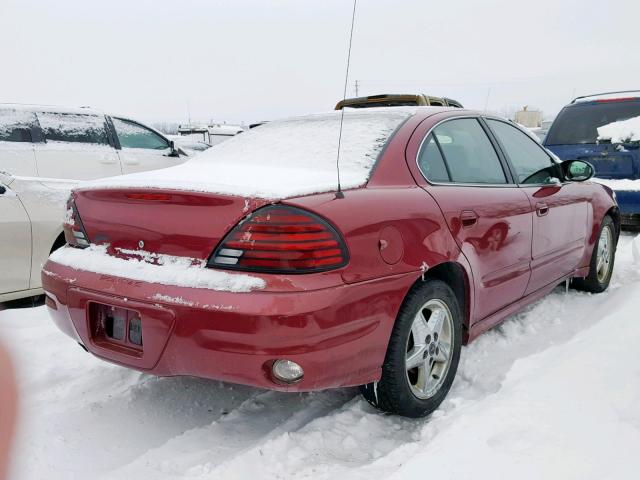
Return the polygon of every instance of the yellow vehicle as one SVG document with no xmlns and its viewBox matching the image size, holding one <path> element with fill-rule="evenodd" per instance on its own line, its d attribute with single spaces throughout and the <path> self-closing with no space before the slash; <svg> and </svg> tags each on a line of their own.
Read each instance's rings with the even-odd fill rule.
<svg viewBox="0 0 640 480">
<path fill-rule="evenodd" d="M 450 107 L 463 108 L 461 103 L 451 98 L 430 96 L 422 94 L 381 94 L 371 96 L 351 98 L 343 100 L 337 103 L 335 110 L 340 110 L 344 107 L 357 108 L 381 107 L 388 106 L 446 106 Z"/>
</svg>

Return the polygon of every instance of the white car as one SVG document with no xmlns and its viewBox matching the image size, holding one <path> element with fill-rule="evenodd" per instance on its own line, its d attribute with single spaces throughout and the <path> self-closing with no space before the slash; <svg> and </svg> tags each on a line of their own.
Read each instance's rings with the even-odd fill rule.
<svg viewBox="0 0 640 480">
<path fill-rule="evenodd" d="M 0 104 L 0 173 L 0 239 L 0 302 L 41 294 L 40 269 L 51 252 L 65 243 L 62 231 L 62 222 L 69 191 L 80 181 L 157 169 L 176 165 L 187 160 L 188 156 L 163 135 L 155 130 L 127 118 L 112 116 L 90 109 Z"/>
<path fill-rule="evenodd" d="M 0 104 L 0 170 L 22 176 L 88 180 L 168 167 L 184 162 L 188 158 L 173 143 L 158 131 L 128 118 L 108 115 L 88 108 L 69 108 Z"/>
<path fill-rule="evenodd" d="M 0 302 L 42 294 L 40 270 L 51 252 L 65 244 L 64 235 L 62 231 L 62 220 L 70 190 L 78 182 L 58 179 L 42 179 L 31 177 L 14 177 L 4 172 L 0 172 L 0 246 Z"/>
</svg>

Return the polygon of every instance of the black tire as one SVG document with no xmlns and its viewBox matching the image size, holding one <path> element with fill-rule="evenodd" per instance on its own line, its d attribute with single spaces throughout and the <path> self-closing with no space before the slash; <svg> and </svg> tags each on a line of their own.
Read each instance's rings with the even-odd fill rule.
<svg viewBox="0 0 640 480">
<path fill-rule="evenodd" d="M 600 293 L 604 291 L 608 288 L 614 268 L 616 247 L 617 247 L 617 233 L 615 225 L 611 217 L 607 215 L 604 218 L 599 231 L 597 240 L 594 246 L 590 264 L 589 275 L 584 278 L 574 278 L 571 285 L 578 290 L 596 293 Z M 608 266 L 608 271 L 605 276 L 599 275 L 598 268 L 598 253 L 602 236 L 603 230 L 608 228 L 611 236 L 610 255 L 610 260 Z"/>
<path fill-rule="evenodd" d="M 455 377 L 459 361 L 462 342 L 462 317 L 459 303 L 452 289 L 443 281 L 435 279 L 428 279 L 414 287 L 404 300 L 392 331 L 384 363 L 382 367 L 381 381 L 360 387 L 361 393 L 370 404 L 383 411 L 413 418 L 426 416 L 436 410 L 446 396 Z M 406 364 L 409 347 L 413 340 L 412 328 L 414 320 L 424 306 L 434 300 L 446 306 L 451 315 L 448 331 L 450 340 L 449 359 L 448 366 L 442 376 L 443 380 L 434 375 L 439 385 L 433 394 L 427 398 L 418 398 L 413 392 L 410 377 L 414 370 L 407 371 Z M 425 348 L 425 353 L 430 349 Z"/>
</svg>

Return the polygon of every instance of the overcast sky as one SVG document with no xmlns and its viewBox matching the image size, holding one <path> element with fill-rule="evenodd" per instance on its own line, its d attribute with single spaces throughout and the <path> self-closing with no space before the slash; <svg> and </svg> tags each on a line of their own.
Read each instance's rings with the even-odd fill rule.
<svg viewBox="0 0 640 480">
<path fill-rule="evenodd" d="M 189 106 L 192 119 L 246 122 L 331 109 L 342 96 L 352 1 L 252 0 L 154 0 L 0 0 L 0 102 L 87 105 L 149 121 L 186 121 Z M 419 92 L 456 98 L 468 107 L 498 111 L 528 105 L 542 109 L 546 116 L 552 115 L 575 95 L 619 89 L 640 88 L 640 38 L 638 34 L 639 0 L 484 0 L 358 0 L 348 95 L 354 95 L 354 80 L 360 80 L 360 94 Z"/>
</svg>

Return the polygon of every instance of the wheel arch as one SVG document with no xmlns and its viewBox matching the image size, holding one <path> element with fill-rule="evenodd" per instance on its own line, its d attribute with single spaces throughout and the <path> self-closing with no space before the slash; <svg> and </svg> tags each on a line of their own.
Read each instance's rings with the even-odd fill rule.
<svg viewBox="0 0 640 480">
<path fill-rule="evenodd" d="M 423 274 L 418 277 L 407 293 L 407 295 L 423 282 L 432 279 L 437 279 L 447 284 L 453 291 L 459 303 L 463 318 L 463 342 L 465 345 L 468 341 L 468 334 L 470 326 L 471 312 L 471 282 L 465 269 L 461 264 L 453 261 L 448 261 L 436 265 L 430 268 Z"/>
<path fill-rule="evenodd" d="M 620 211 L 619 207 L 614 205 L 607 211 L 605 215 L 607 215 L 611 217 L 613 221 L 616 230 L 615 235 L 616 233 L 616 244 L 621 232 L 621 218 Z"/>
</svg>

